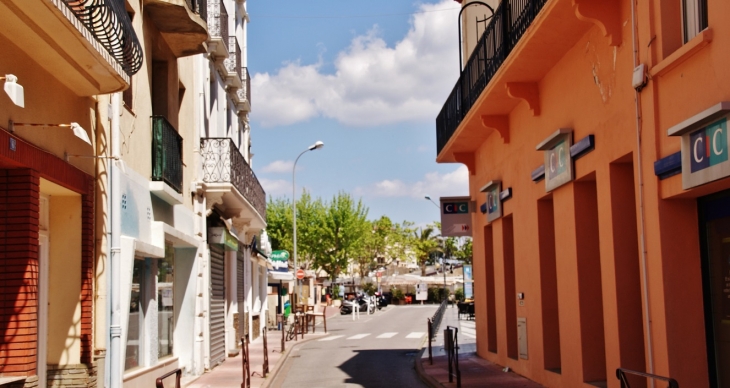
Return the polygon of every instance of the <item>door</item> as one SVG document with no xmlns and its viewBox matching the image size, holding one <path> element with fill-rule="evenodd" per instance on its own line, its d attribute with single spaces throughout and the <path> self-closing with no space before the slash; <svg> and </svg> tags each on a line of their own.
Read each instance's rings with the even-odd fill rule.
<svg viewBox="0 0 730 388">
<path fill-rule="evenodd" d="M 225 357 L 225 271 L 224 250 L 222 245 L 210 244 L 210 311 L 209 322 L 210 338 L 210 366 L 211 368 L 223 362 Z"/>
<path fill-rule="evenodd" d="M 47 384 L 47 363 L 48 317 L 48 298 L 49 240 L 47 232 L 39 232 L 39 252 L 38 297 L 38 323 L 37 334 L 38 338 L 37 357 L 38 388 L 46 388 Z"/>
<path fill-rule="evenodd" d="M 703 280 L 705 299 L 705 321 L 707 337 L 708 360 L 710 381 L 712 387 L 730 388 L 730 191 L 699 199 L 700 232 L 702 247 Z"/>
</svg>

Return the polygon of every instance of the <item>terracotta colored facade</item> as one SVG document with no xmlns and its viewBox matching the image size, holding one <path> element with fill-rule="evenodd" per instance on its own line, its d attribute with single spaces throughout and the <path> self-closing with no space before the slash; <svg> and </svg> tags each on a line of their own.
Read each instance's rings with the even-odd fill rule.
<svg viewBox="0 0 730 388">
<path fill-rule="evenodd" d="M 479 83 L 474 63 L 492 64 L 491 51 L 466 43 L 460 92 L 452 94 L 437 121 L 438 163 L 459 162 L 469 167 L 469 196 L 481 206 L 487 199 L 482 189 L 488 182 L 501 181 L 501 190 L 512 188 L 511 197 L 501 202 L 502 216 L 489 223 L 484 213 L 474 213 L 474 268 L 478 353 L 483 357 L 547 386 L 620 386 L 615 369 L 622 368 L 675 378 L 682 387 L 729 386 L 730 359 L 723 345 L 728 269 L 722 263 L 730 237 L 724 228 L 730 179 L 721 167 L 698 167 L 717 174 L 696 186 L 683 188 L 683 179 L 695 167 L 681 169 L 680 160 L 711 158 L 719 165 L 727 158 L 727 127 L 719 124 L 730 113 L 721 102 L 730 101 L 730 27 L 723 19 L 730 14 L 730 4 L 720 0 L 696 1 L 698 16 L 690 22 L 681 0 L 632 2 L 615 0 L 558 0 L 530 1 L 504 1 L 495 9 L 499 15 L 509 3 L 513 21 L 536 13 L 523 30 L 501 30 L 516 37 L 494 74 L 487 75 L 484 89 L 463 87 Z M 546 151 L 536 149 L 560 129 L 572 140 L 572 160 L 565 154 L 544 155 L 559 146 L 547 144 Z M 561 171 L 559 162 L 573 167 L 573 178 L 549 190 L 545 184 Z M 638 76 L 638 92 L 631 81 L 635 67 L 645 65 L 645 77 Z M 481 6 L 467 7 L 462 23 L 473 23 L 470 9 L 483 13 Z M 697 148 L 681 150 L 681 132 Z M 471 101 L 466 90 L 476 90 Z"/>
</svg>

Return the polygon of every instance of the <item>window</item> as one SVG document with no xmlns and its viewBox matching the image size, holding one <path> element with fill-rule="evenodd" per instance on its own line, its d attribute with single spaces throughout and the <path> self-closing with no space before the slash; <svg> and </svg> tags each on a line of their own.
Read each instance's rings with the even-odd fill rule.
<svg viewBox="0 0 730 388">
<path fill-rule="evenodd" d="M 692 39 L 701 31 L 708 27 L 707 0 L 682 0 L 683 33 L 683 39 L 685 43 Z"/>
<path fill-rule="evenodd" d="M 142 338 L 142 331 L 144 320 L 144 313 L 142 307 L 144 300 L 144 281 L 145 263 L 144 259 L 135 259 L 134 262 L 132 279 L 130 305 L 128 324 L 128 330 L 126 351 L 125 364 L 125 371 L 140 366 L 140 345 Z"/>
<path fill-rule="evenodd" d="M 165 356 L 172 355 L 173 347 L 174 317 L 174 294 L 173 290 L 174 266 L 174 249 L 171 245 L 166 245 L 165 254 L 165 259 L 158 259 L 157 292 L 158 322 L 158 355 L 160 358 Z"/>
</svg>

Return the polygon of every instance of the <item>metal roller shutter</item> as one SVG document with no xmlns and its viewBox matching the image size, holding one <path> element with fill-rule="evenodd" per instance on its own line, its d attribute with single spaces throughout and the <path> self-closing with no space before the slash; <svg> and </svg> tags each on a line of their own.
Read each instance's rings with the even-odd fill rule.
<svg viewBox="0 0 730 388">
<path fill-rule="evenodd" d="M 210 245 L 210 277 L 211 286 L 210 289 L 210 364 L 211 368 L 223 362 L 225 358 L 225 271 L 224 250 L 222 246 L 214 245 Z"/>
</svg>

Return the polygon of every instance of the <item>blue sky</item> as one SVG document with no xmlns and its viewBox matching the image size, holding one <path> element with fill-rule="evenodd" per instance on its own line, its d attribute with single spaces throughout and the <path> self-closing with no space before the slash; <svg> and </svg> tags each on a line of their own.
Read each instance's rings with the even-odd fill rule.
<svg viewBox="0 0 730 388">
<path fill-rule="evenodd" d="M 290 198 L 292 194 L 292 166 L 297 155 L 319 139 L 324 142 L 325 148 L 302 155 L 297 165 L 297 196 L 304 187 L 315 196 L 328 199 L 341 190 L 363 200 L 372 220 L 386 214 L 397 223 L 406 220 L 422 225 L 439 219 L 439 209 L 423 198 L 428 193 L 437 203 L 439 196 L 468 195 L 467 169 L 459 164 L 436 164 L 435 119 L 458 76 L 457 16 L 460 5 L 452 0 L 435 1 L 379 0 L 255 0 L 246 3 L 251 21 L 248 27 L 248 66 L 252 79 L 252 111 L 251 115 L 253 167 L 268 196 Z"/>
</svg>

